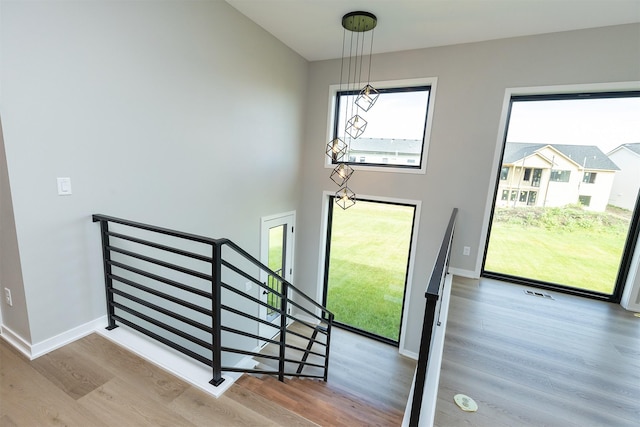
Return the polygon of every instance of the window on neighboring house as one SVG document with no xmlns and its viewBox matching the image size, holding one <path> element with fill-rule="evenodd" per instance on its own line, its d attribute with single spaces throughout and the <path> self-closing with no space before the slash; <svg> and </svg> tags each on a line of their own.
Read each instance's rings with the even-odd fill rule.
<svg viewBox="0 0 640 427">
<path fill-rule="evenodd" d="M 335 98 L 335 115 L 333 119 L 333 133 L 332 138 L 338 137 L 347 143 L 350 150 L 356 150 L 360 152 L 378 151 L 395 152 L 395 156 L 385 161 L 375 157 L 370 157 L 365 162 L 364 157 L 360 157 L 359 166 L 374 166 L 413 169 L 420 169 L 426 156 L 427 121 L 431 100 L 432 85 L 427 85 L 389 88 L 376 88 L 379 93 L 379 97 L 369 111 L 365 111 L 353 104 L 360 91 L 338 91 Z M 363 133 L 359 137 L 354 138 L 345 133 L 345 123 L 358 114 L 366 123 Z M 409 156 L 413 161 L 406 160 Z M 348 153 L 347 158 L 351 159 Z"/>
<path fill-rule="evenodd" d="M 530 179 L 532 169 L 530 168 L 526 168 L 524 172 L 523 182 L 524 181 L 529 181 Z"/>
<path fill-rule="evenodd" d="M 515 201 L 517 197 L 518 193 L 516 190 L 512 190 L 511 193 L 510 199 L 511 201 Z"/>
<path fill-rule="evenodd" d="M 502 180 L 506 180 L 508 176 L 509 171 L 509 167 L 502 167 L 501 170 L 500 175 L 500 179 Z"/>
<path fill-rule="evenodd" d="M 527 200 L 527 191 L 521 191 L 520 194 L 519 201 L 522 202 L 526 202 Z"/>
<path fill-rule="evenodd" d="M 382 159 L 382 163 L 389 163 L 389 159 L 387 157 L 383 157 Z"/>
<path fill-rule="evenodd" d="M 508 200 L 508 198 L 509 190 L 503 190 L 502 193 L 501 200 L 505 200 L 504 201 Z"/>
<path fill-rule="evenodd" d="M 551 173 L 550 180 L 556 182 L 569 182 L 570 176 L 571 171 L 567 170 L 551 170 Z"/>
<path fill-rule="evenodd" d="M 527 204 L 530 206 L 535 206 L 537 196 L 537 192 L 535 191 L 529 191 L 529 194 Z"/>
<path fill-rule="evenodd" d="M 596 173 L 594 172 L 585 172 L 583 178 L 583 182 L 586 183 L 591 183 L 591 184 L 595 183 L 596 175 Z"/>
<path fill-rule="evenodd" d="M 590 205 L 591 197 L 592 196 L 580 195 L 579 198 L 579 203 L 584 206 L 588 206 Z"/>
</svg>

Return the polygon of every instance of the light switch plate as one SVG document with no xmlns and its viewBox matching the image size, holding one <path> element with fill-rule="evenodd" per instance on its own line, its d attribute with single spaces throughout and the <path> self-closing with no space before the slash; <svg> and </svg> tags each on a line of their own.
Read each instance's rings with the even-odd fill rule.
<svg viewBox="0 0 640 427">
<path fill-rule="evenodd" d="M 69 177 L 58 177 L 57 179 L 57 183 L 58 195 L 72 195 L 71 181 Z"/>
</svg>

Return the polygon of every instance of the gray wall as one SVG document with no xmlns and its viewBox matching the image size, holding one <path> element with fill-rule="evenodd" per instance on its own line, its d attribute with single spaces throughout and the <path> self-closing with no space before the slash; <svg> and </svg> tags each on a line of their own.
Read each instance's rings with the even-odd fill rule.
<svg viewBox="0 0 640 427">
<path fill-rule="evenodd" d="M 506 88 L 612 82 L 640 80 L 640 25 L 619 26 L 385 54 L 373 57 L 372 80 L 390 80 L 427 77 L 438 77 L 433 123 L 426 175 L 356 171 L 349 184 L 356 194 L 422 200 L 422 206 L 412 292 L 410 299 L 406 349 L 416 353 L 424 303 L 423 293 L 451 210 L 455 206 L 460 209 L 453 249 L 451 266 L 461 271 L 476 275 L 484 243 L 483 226 L 488 195 L 493 181 L 494 155 L 499 135 L 499 125 Z M 324 167 L 329 89 L 329 85 L 339 83 L 340 61 L 333 60 L 312 63 L 310 68 L 307 122 L 303 160 L 304 165 L 302 207 L 298 215 L 297 282 L 314 295 L 318 279 L 318 264 L 321 233 L 320 214 L 323 190 L 337 190 L 329 178 L 330 170 Z M 471 256 L 462 256 L 462 246 L 472 247 Z"/>
<path fill-rule="evenodd" d="M 91 213 L 103 213 L 213 237 L 229 237 L 252 253 L 259 254 L 260 217 L 296 209 L 300 190 L 298 167 L 304 118 L 308 63 L 223 1 L 191 2 L 2 2 L 1 25 L 2 31 L 1 114 L 20 262 L 2 262 L 2 279 L 23 277 L 26 303 L 2 308 L 3 324 L 33 345 L 105 314 L 98 227 L 91 222 Z M 71 177 L 73 196 L 57 196 L 56 177 Z M 7 178 L 3 180 L 3 250 L 5 245 L 5 202 L 11 199 L 5 192 Z M 18 280 L 8 282 L 19 295 L 21 286 Z"/>
</svg>

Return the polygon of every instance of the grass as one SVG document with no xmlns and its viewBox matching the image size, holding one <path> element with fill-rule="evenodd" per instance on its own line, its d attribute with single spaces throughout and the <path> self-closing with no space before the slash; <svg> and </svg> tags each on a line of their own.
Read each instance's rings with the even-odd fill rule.
<svg viewBox="0 0 640 427">
<path fill-rule="evenodd" d="M 576 205 L 563 208 L 496 208 L 491 231 L 491 236 L 484 270 L 534 279 L 607 294 L 613 293 L 631 217 L 631 212 L 612 207 L 603 213 L 585 211 Z"/>
<path fill-rule="evenodd" d="M 327 307 L 335 314 L 336 321 L 397 341 L 399 332 L 409 247 L 414 207 L 359 201 L 355 205 L 347 210 L 333 209 L 330 261 L 327 300 Z"/>
</svg>

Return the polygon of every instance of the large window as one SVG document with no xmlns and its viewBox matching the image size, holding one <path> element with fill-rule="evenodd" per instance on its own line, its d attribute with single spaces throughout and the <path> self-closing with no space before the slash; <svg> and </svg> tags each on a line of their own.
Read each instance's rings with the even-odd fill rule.
<svg viewBox="0 0 640 427">
<path fill-rule="evenodd" d="M 387 168 L 421 169 L 424 163 L 429 109 L 432 93 L 432 85 L 386 88 L 378 89 L 380 94 L 374 106 L 368 111 L 361 110 L 354 102 L 359 91 L 338 91 L 336 95 L 331 139 L 337 136 L 349 145 L 347 157 L 350 163 L 360 166 L 375 166 Z M 366 122 L 363 133 L 357 139 L 345 134 L 345 123 L 357 114 Z"/>
<path fill-rule="evenodd" d="M 640 169 L 640 91 L 600 93 L 572 93 L 564 95 L 524 95 L 512 97 L 509 104 L 501 162 L 496 167 L 496 185 L 493 210 L 482 275 L 619 302 L 640 230 L 640 181 L 637 174 Z M 509 165 L 514 171 L 514 179 L 503 180 L 503 171 Z M 518 166 L 524 169 L 523 180 L 530 178 L 535 191 L 519 179 Z"/>
</svg>

